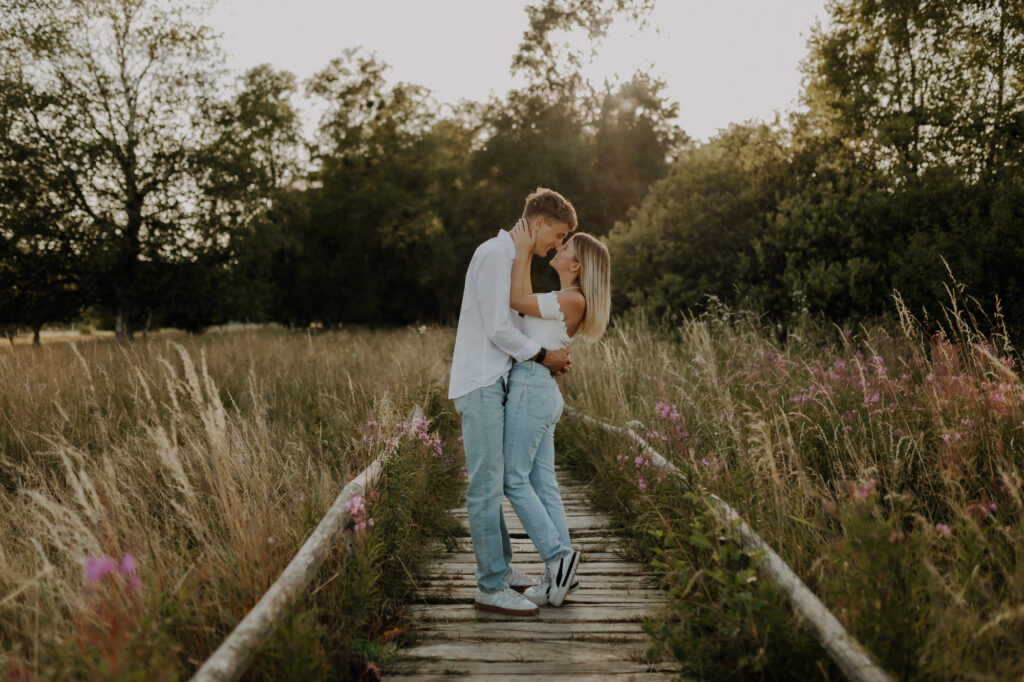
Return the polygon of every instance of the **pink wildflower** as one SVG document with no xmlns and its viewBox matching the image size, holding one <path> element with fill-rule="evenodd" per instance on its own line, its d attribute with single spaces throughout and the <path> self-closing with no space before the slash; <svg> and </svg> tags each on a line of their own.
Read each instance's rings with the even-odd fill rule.
<svg viewBox="0 0 1024 682">
<path fill-rule="evenodd" d="M 91 557 L 87 558 L 84 567 L 87 580 L 91 583 L 95 583 L 101 581 L 108 575 L 113 573 L 116 567 L 113 558 L 106 556 L 100 557 Z"/>
<path fill-rule="evenodd" d="M 129 551 L 124 553 L 118 566 L 118 572 L 122 575 L 134 575 L 137 571 L 137 561 L 131 552 Z"/>
<path fill-rule="evenodd" d="M 854 501 L 859 502 L 866 501 L 871 495 L 877 483 L 878 482 L 873 479 L 862 485 L 856 485 L 852 487 L 851 494 Z"/>
<path fill-rule="evenodd" d="M 950 537 L 951 531 L 948 525 L 939 521 L 935 526 L 936 531 L 945 537 Z"/>
<path fill-rule="evenodd" d="M 345 506 L 346 512 L 353 516 L 361 514 L 364 510 L 364 505 L 361 496 L 355 495 L 347 501 Z"/>
</svg>

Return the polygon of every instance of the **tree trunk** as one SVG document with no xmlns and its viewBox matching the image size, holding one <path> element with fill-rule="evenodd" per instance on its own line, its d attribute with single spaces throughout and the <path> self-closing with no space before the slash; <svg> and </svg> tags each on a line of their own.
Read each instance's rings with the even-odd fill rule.
<svg viewBox="0 0 1024 682">
<path fill-rule="evenodd" d="M 37 347 L 41 345 L 40 334 L 41 327 L 33 327 L 33 346 L 37 346 Z"/>
<path fill-rule="evenodd" d="M 115 338 L 119 341 L 133 341 L 133 329 L 130 322 L 130 305 L 127 301 L 127 295 L 118 292 L 118 300 L 115 315 Z"/>
</svg>

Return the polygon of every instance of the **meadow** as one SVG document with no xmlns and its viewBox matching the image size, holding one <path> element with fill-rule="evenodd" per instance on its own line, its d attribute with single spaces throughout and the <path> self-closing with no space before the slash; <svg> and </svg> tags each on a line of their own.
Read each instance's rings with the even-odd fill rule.
<svg viewBox="0 0 1024 682">
<path fill-rule="evenodd" d="M 841 675 L 775 588 L 758 577 L 757 560 L 710 511 L 703 494 L 710 490 L 732 505 L 790 565 L 858 640 L 898 679 L 1011 679 L 1024 674 L 1024 525 L 1022 521 L 1024 398 L 1019 353 L 999 326 L 972 319 L 961 304 L 952 304 L 939 332 L 920 323 L 897 303 L 894 319 L 849 330 L 803 317 L 782 328 L 751 314 L 720 308 L 701 317 L 655 322 L 637 314 L 618 319 L 600 343 L 575 345 L 573 370 L 561 383 L 568 407 L 556 434 L 559 459 L 592 485 L 594 503 L 614 514 L 632 555 L 650 563 L 671 596 L 671 608 L 648 621 L 653 647 L 666 649 L 682 662 L 685 674 L 702 679 L 837 679 Z M 462 472 L 458 421 L 445 394 L 452 329 L 412 329 L 309 334 L 263 329 L 121 345 L 105 342 L 9 348 L 0 355 L 0 640 L 11 679 L 179 679 L 192 673 L 266 589 L 321 517 L 343 485 L 384 448 L 398 445 L 379 490 L 353 510 L 348 535 L 250 669 L 245 679 L 353 679 L 386 670 L 409 637 L 402 614 L 436 546 L 454 546 L 460 533 L 444 511 L 457 504 Z M 666 476 L 638 446 L 576 418 L 581 413 L 617 425 L 631 424 L 686 476 Z M 402 440 L 397 437 L 414 404 L 423 405 L 431 421 Z"/>
<path fill-rule="evenodd" d="M 650 633 L 682 662 L 684 673 L 703 679 L 806 679 L 842 677 L 776 589 L 757 576 L 757 557 L 742 549 L 735 531 L 716 522 L 703 494 L 709 490 L 731 504 L 802 578 L 853 635 L 898 679 L 1020 679 L 1024 666 L 1024 528 L 1020 487 L 1024 470 L 1024 395 L 1019 353 L 999 326 L 973 319 L 954 298 L 940 331 L 926 328 L 897 303 L 898 319 L 854 329 L 796 319 L 786 333 L 754 316 L 725 310 L 669 325 L 653 325 L 641 318 L 619 323 L 601 343 L 576 349 L 573 372 L 562 385 L 570 409 L 557 434 L 559 452 L 595 486 L 595 500 L 617 515 L 634 554 L 653 563 L 673 597 L 671 610 L 647 624 Z M 575 412 L 620 425 L 631 422 L 655 449 L 683 470 L 685 477 L 666 477 L 641 446 L 572 417 Z"/>
<path fill-rule="evenodd" d="M 296 601 L 244 679 L 354 679 L 378 669 L 391 657 L 403 631 L 396 628 L 427 552 L 424 539 L 452 537 L 455 530 L 444 513 L 458 499 L 460 462 L 447 442 L 454 432 L 443 399 L 451 344 L 448 330 L 426 329 L 298 334 L 272 330 L 235 332 L 122 345 L 106 342 L 18 347 L 0 352 L 0 650 L 0 663 L 10 679 L 187 679 L 266 590 L 319 521 L 343 486 L 384 449 L 394 449 L 379 489 L 352 505 L 345 543 L 331 554 L 305 598 Z M 432 420 L 400 438 L 414 405 L 421 405 Z"/>
</svg>

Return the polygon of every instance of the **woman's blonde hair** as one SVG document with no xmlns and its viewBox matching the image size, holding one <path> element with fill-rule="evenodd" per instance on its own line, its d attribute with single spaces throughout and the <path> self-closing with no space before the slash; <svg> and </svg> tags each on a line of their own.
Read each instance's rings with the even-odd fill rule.
<svg viewBox="0 0 1024 682">
<path fill-rule="evenodd" d="M 587 233 L 578 232 L 572 237 L 577 261 L 580 262 L 579 285 L 586 300 L 586 306 L 583 319 L 576 333 L 589 341 L 597 340 L 603 335 L 609 321 L 611 304 L 610 287 L 610 255 L 606 246 L 595 237 Z"/>
</svg>

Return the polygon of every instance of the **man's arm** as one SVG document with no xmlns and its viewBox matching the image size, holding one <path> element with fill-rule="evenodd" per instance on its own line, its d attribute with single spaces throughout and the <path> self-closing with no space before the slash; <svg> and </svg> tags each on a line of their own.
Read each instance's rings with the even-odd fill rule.
<svg viewBox="0 0 1024 682">
<path fill-rule="evenodd" d="M 504 255 L 496 251 L 484 254 L 475 274 L 475 287 L 487 338 L 504 352 L 521 362 L 534 358 L 540 352 L 540 345 L 527 337 L 513 325 L 509 315 L 510 273 Z"/>
<path fill-rule="evenodd" d="M 503 254 L 496 252 L 484 254 L 475 275 L 475 286 L 487 337 L 499 348 L 520 362 L 535 359 L 540 354 L 541 348 L 537 342 L 531 340 L 512 324 L 509 314 L 509 303 L 511 280 L 511 273 Z M 539 361 L 555 375 L 560 375 L 569 371 L 571 361 L 568 349 L 546 351 Z"/>
</svg>

